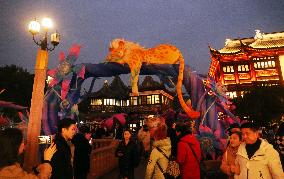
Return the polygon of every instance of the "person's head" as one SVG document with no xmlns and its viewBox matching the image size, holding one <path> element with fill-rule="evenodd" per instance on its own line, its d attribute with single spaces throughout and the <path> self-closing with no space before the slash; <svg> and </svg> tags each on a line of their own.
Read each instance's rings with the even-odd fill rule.
<svg viewBox="0 0 284 179">
<path fill-rule="evenodd" d="M 242 131 L 240 129 L 240 125 L 238 123 L 234 123 L 230 125 L 228 130 L 229 134 L 230 135 L 235 132 L 240 131 L 238 132 Z"/>
<path fill-rule="evenodd" d="M 164 124 L 162 124 L 158 126 L 154 133 L 154 137 L 153 135 L 154 140 L 162 140 L 167 138 L 167 126 Z"/>
<path fill-rule="evenodd" d="M 18 160 L 18 156 L 23 153 L 24 149 L 24 143 L 22 131 L 16 128 L 8 128 L 0 132 L 0 150 L 1 148 L 0 157 L 0 168 L 11 165 L 17 162 Z"/>
<path fill-rule="evenodd" d="M 130 140 L 132 135 L 132 131 L 129 129 L 124 129 L 123 134 L 124 141 L 125 140 Z"/>
<path fill-rule="evenodd" d="M 284 136 L 284 122 L 282 122 L 279 127 L 276 134 L 278 136 Z"/>
<path fill-rule="evenodd" d="M 91 133 L 89 127 L 85 125 L 81 125 L 79 128 L 79 132 L 83 134 L 84 134 L 85 138 L 88 140 L 92 139 L 91 138 Z"/>
<path fill-rule="evenodd" d="M 243 141 L 247 144 L 254 144 L 257 140 L 259 137 L 259 128 L 257 124 L 250 122 L 246 122 L 241 125 L 241 129 Z"/>
<path fill-rule="evenodd" d="M 181 122 L 177 122 L 175 126 L 176 135 L 180 137 L 182 137 L 188 134 L 192 134 L 191 127 L 192 126 L 185 124 L 187 123 Z"/>
<path fill-rule="evenodd" d="M 230 146 L 233 147 L 237 147 L 241 144 L 242 140 L 242 133 L 239 131 L 235 131 L 237 132 L 233 132 L 230 136 Z"/>
<path fill-rule="evenodd" d="M 149 132 L 149 127 L 145 124 L 143 126 L 143 131 L 147 132 L 148 130 Z"/>
<path fill-rule="evenodd" d="M 74 136 L 76 132 L 76 121 L 69 118 L 65 118 L 61 120 L 58 123 L 58 131 L 61 135 L 66 141 L 69 140 L 71 140 Z"/>
</svg>

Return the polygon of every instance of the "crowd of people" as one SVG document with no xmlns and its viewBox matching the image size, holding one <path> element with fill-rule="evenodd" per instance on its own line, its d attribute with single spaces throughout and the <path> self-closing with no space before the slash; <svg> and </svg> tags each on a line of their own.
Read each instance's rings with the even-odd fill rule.
<svg viewBox="0 0 284 179">
<path fill-rule="evenodd" d="M 168 168 L 170 159 L 175 161 L 179 165 L 180 175 L 176 178 L 187 179 L 197 179 L 207 177 L 202 175 L 201 164 L 203 154 L 198 140 L 197 140 L 195 132 L 190 124 L 186 122 L 177 122 L 170 125 L 160 123 L 151 135 L 148 125 L 143 125 L 133 139 L 133 131 L 127 128 L 124 129 L 120 126 L 114 126 L 114 138 L 119 139 L 120 141 L 114 153 L 119 162 L 119 178 L 126 179 L 134 179 L 135 168 L 139 165 L 141 158 L 148 161 L 145 173 L 145 179 L 161 179 L 165 178 L 165 173 Z M 76 121 L 67 118 L 59 121 L 56 134 L 52 144 L 44 150 L 42 163 L 36 167 L 33 173 L 26 172 L 22 167 L 20 160 L 24 150 L 25 141 L 21 130 L 14 128 L 10 128 L 0 131 L 0 179 L 20 178 L 24 178 L 79 179 L 86 179 L 90 168 L 90 155 L 92 148 L 89 142 L 92 136 L 92 134 L 87 126 L 79 126 L 77 131 Z M 284 133 L 284 122 L 277 128 L 270 131 L 264 131 L 255 124 L 251 122 L 246 122 L 240 125 L 238 124 L 232 124 L 228 130 L 228 142 L 227 147 L 221 158 L 220 170 L 229 178 L 252 179 L 283 179 Z M 99 129 L 96 135 L 99 136 L 103 130 Z"/>
<path fill-rule="evenodd" d="M 92 148 L 89 142 L 91 134 L 88 127 L 84 126 L 79 127 L 79 130 L 77 131 L 76 121 L 66 118 L 59 121 L 57 128 L 58 130 L 51 145 L 44 150 L 42 164 L 34 167 L 34 171 L 31 173 L 26 172 L 22 167 L 22 164 L 20 159 L 23 154 L 25 146 L 25 142 L 22 131 L 16 128 L 7 128 L 1 131 L 0 132 L 0 146 L 1 150 L 0 155 L 0 179 L 37 179 L 35 178 L 44 179 L 87 179 L 87 175 L 90 167 L 90 155 Z"/>
</svg>

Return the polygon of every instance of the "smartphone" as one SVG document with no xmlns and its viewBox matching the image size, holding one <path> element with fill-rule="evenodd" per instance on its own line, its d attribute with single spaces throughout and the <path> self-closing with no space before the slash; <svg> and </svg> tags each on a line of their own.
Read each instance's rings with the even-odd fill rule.
<svg viewBox="0 0 284 179">
<path fill-rule="evenodd" d="M 41 144 L 46 144 L 50 145 L 52 142 L 52 136 L 51 135 L 47 135 L 45 136 L 38 136 L 38 143 Z"/>
</svg>

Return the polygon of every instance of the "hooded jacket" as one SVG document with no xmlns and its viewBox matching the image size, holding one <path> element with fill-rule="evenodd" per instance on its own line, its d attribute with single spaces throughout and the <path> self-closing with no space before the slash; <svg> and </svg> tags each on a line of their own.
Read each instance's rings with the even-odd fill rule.
<svg viewBox="0 0 284 179">
<path fill-rule="evenodd" d="M 245 146 L 247 145 L 243 142 L 239 147 L 237 154 L 236 160 L 235 164 L 240 166 L 240 175 L 235 175 L 235 177 L 238 177 L 244 179 L 283 179 L 284 177 L 284 176 L 279 156 L 278 152 L 274 149 L 272 145 L 270 144 L 265 140 L 261 139 L 261 143 L 259 148 L 249 160 Z"/>
<path fill-rule="evenodd" d="M 4 167 L 1 169 L 0 170 L 0 179 L 20 179 L 18 178 L 25 179 L 46 179 L 50 178 L 52 169 L 50 164 L 47 163 L 41 164 L 37 167 L 37 171 L 40 173 L 37 175 L 36 175 L 32 173 L 28 173 L 21 168 L 20 164 L 16 163 L 16 164 L 9 166 Z"/>
<path fill-rule="evenodd" d="M 179 164 L 180 169 L 182 178 L 185 179 L 199 179 L 200 177 L 200 166 L 199 162 L 197 162 L 201 160 L 201 152 L 200 145 L 198 141 L 194 135 L 192 135 L 188 134 L 184 136 L 179 140 L 177 150 L 177 161 Z M 190 144 L 192 148 L 198 158 L 198 161 L 196 159 L 189 146 Z"/>
<path fill-rule="evenodd" d="M 164 179 L 163 173 L 162 172 L 159 168 L 157 164 L 157 161 L 165 172 L 168 165 L 168 159 L 160 152 L 156 149 L 157 147 L 163 151 L 168 157 L 171 155 L 171 142 L 169 138 L 166 138 L 166 139 L 155 141 L 154 141 L 153 145 L 154 147 L 150 155 L 146 170 L 145 179 Z"/>
</svg>

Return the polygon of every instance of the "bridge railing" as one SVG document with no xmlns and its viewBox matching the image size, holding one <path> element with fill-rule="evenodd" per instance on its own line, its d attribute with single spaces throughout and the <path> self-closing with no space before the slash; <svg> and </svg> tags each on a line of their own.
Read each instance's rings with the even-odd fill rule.
<svg viewBox="0 0 284 179">
<path fill-rule="evenodd" d="M 90 170 L 88 178 L 92 179 L 100 177 L 109 172 L 118 166 L 118 159 L 116 158 L 114 153 L 117 146 L 119 142 L 118 140 L 110 139 L 95 139 L 92 141 L 92 145 L 93 149 L 90 158 Z"/>
</svg>

